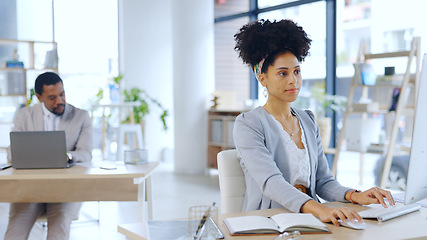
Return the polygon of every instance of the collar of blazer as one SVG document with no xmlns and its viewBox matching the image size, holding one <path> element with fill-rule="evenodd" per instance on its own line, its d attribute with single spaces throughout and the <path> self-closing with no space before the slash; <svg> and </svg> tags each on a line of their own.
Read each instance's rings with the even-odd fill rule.
<svg viewBox="0 0 427 240">
<path fill-rule="evenodd" d="M 40 129 L 42 132 L 44 127 L 43 112 L 43 108 L 42 104 L 44 103 L 38 103 L 33 106 L 35 111 L 35 122 L 36 124 Z M 58 130 L 64 129 L 62 127 L 62 126 L 61 122 L 65 121 L 70 118 L 71 113 L 73 109 L 73 106 L 67 103 L 66 102 L 64 113 L 61 117 L 60 124 L 59 122 Z"/>
</svg>

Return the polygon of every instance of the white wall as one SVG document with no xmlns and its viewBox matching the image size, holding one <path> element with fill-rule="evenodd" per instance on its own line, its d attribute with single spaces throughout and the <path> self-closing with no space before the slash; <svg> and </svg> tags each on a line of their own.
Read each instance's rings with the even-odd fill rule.
<svg viewBox="0 0 427 240">
<path fill-rule="evenodd" d="M 144 0 L 119 0 L 119 58 L 120 72 L 124 75 L 123 86 L 128 89 L 135 87 L 143 89 L 151 96 L 159 101 L 165 108 L 169 110 L 169 116 L 167 121 L 169 129 L 165 132 L 163 130 L 160 118 L 161 111 L 157 108 L 153 106 L 149 115 L 146 120 L 146 147 L 149 151 L 149 159 L 155 161 L 161 160 L 161 153 L 164 148 L 173 148 L 173 91 L 172 76 L 173 72 L 171 31 L 171 0 L 158 0 L 154 1 Z"/>
<path fill-rule="evenodd" d="M 182 173 L 203 173 L 206 168 L 207 158 L 207 113 L 209 102 L 209 97 L 214 88 L 214 19 L 213 15 L 214 7 L 213 1 L 187 0 L 173 1 L 172 22 L 173 20 L 174 84 L 175 134 L 175 171 Z"/>
<path fill-rule="evenodd" d="M 175 168 L 176 172 L 197 174 L 205 172 L 207 159 L 207 115 L 209 96 L 214 87 L 214 60 L 213 27 L 214 21 L 213 12 L 214 6 L 213 1 L 185 0 L 159 0 L 155 1 L 143 0 L 119 0 L 119 19 L 120 65 L 121 71 L 125 76 L 124 83 L 126 88 L 137 86 L 146 90 L 169 110 L 170 116 L 168 122 L 170 128 L 165 134 L 162 130 L 158 112 L 151 114 L 147 120 L 147 147 L 149 151 L 149 158 L 155 160 L 161 160 L 161 152 L 165 147 L 174 149 Z"/>
</svg>

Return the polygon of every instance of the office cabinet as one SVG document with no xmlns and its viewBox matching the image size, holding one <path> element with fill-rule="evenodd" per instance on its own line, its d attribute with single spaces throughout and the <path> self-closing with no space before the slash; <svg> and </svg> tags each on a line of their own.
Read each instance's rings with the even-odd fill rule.
<svg viewBox="0 0 427 240">
<path fill-rule="evenodd" d="M 242 111 L 228 111 L 210 110 L 208 116 L 208 162 L 207 164 L 208 168 L 217 168 L 217 154 L 221 151 L 235 148 L 233 137 L 233 132 L 234 122 L 237 115 L 239 115 Z"/>
</svg>

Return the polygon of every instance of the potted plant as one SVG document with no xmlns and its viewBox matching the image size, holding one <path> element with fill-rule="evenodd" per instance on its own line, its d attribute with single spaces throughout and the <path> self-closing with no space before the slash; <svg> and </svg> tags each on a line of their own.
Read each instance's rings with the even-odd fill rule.
<svg viewBox="0 0 427 240">
<path fill-rule="evenodd" d="M 121 99 L 120 98 L 120 84 L 123 78 L 123 75 L 119 74 L 118 76 L 112 78 L 112 83 L 109 84 L 110 98 L 111 102 L 114 103 L 120 103 Z"/>
<path fill-rule="evenodd" d="M 141 89 L 135 87 L 131 89 L 123 91 L 124 102 L 137 102 L 141 105 L 133 107 L 133 111 L 135 122 L 144 125 L 143 120 L 146 115 L 150 113 L 150 103 L 157 107 L 161 109 L 162 112 L 160 116 L 160 120 L 162 121 L 164 131 L 167 130 L 166 118 L 168 115 L 167 111 L 158 101 L 147 94 L 147 92 Z M 129 115 L 125 121 L 130 121 Z"/>
<path fill-rule="evenodd" d="M 166 122 L 166 118 L 168 114 L 167 110 L 155 99 L 148 95 L 146 91 L 135 87 L 128 90 L 120 91 L 121 87 L 121 83 L 124 76 L 120 74 L 119 75 L 110 79 L 111 80 L 108 87 L 110 91 L 110 99 L 111 103 L 115 103 L 118 99 L 121 103 L 126 102 L 139 103 L 132 105 L 128 115 L 123 119 L 121 115 L 120 116 L 114 115 L 110 112 L 103 120 L 103 124 L 105 124 L 102 131 L 108 131 L 106 130 L 109 126 L 109 120 L 112 116 L 119 118 L 121 123 L 131 123 L 140 124 L 142 132 L 143 142 L 145 144 L 145 123 L 144 119 L 150 112 L 153 107 L 158 107 L 161 111 L 160 119 L 163 125 L 163 129 L 167 130 L 168 127 Z M 99 104 L 104 100 L 105 94 L 104 89 L 100 88 L 98 92 L 91 100 L 92 103 Z M 103 133 L 102 141 L 105 141 L 105 134 Z M 103 151 L 104 151 L 104 147 L 101 147 Z"/>
<path fill-rule="evenodd" d="M 135 87 L 128 90 L 124 89 L 121 96 L 113 96 L 115 91 L 120 92 L 121 87 L 121 83 L 124 77 L 122 73 L 111 79 L 113 81 L 110 85 L 110 99 L 113 103 L 115 99 L 116 100 L 121 98 L 125 102 L 132 102 L 139 103 L 139 105 L 133 107 L 133 116 L 136 123 L 141 124 L 144 133 L 144 119 L 146 115 L 150 113 L 151 107 L 150 109 L 151 104 L 161 109 L 160 119 L 162 122 L 164 130 L 167 130 L 166 118 L 168 115 L 167 111 L 157 100 L 153 98 L 145 91 L 141 89 Z M 129 114 L 123 122 L 130 122 L 131 118 Z M 101 99 L 103 96 L 101 91 L 97 94 L 97 98 L 101 92 Z"/>
</svg>

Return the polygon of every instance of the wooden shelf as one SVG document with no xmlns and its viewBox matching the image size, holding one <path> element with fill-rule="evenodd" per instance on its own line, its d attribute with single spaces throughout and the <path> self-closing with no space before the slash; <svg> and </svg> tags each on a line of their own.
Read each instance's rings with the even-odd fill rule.
<svg viewBox="0 0 427 240">
<path fill-rule="evenodd" d="M 53 41 L 33 41 L 25 40 L 9 39 L 0 39 L 0 44 L 23 43 L 33 44 L 37 43 L 46 44 L 52 44 L 56 45 L 57 43 Z"/>
<path fill-rule="evenodd" d="M 29 65 L 24 69 L 32 70 L 30 69 L 35 69 L 34 65 L 35 61 L 35 45 L 38 44 L 48 44 L 52 45 L 52 49 L 57 49 L 57 43 L 53 41 L 28 41 L 24 40 L 8 39 L 0 39 L 0 44 L 4 45 L 13 44 L 24 44 L 28 45 L 29 49 Z M 56 68 L 50 70 L 55 71 L 53 72 L 58 72 L 57 66 Z M 56 56 L 56 63 L 58 63 L 58 56 Z"/>
<path fill-rule="evenodd" d="M 372 151 L 366 150 L 368 151 L 364 151 L 358 150 L 360 151 L 355 150 L 351 150 L 345 149 L 346 150 L 341 149 L 340 151 L 344 151 L 361 153 L 363 154 L 365 153 L 383 155 L 381 156 L 386 156 L 387 152 L 386 153 L 387 148 L 385 148 L 385 151 L 381 152 L 376 151 Z M 409 155 L 410 151 L 398 150 L 396 149 L 393 153 L 394 156 L 400 156 Z M 335 154 L 336 152 L 337 151 L 333 148 L 329 148 L 325 151 L 324 151 L 325 153 L 330 154 Z"/>
<path fill-rule="evenodd" d="M 374 59 L 388 58 L 403 57 L 408 57 L 411 53 L 411 51 L 399 51 L 397 52 L 392 52 L 382 53 L 368 54 L 364 54 L 364 58 L 365 60 Z"/>
<path fill-rule="evenodd" d="M 15 45 L 12 47 L 16 48 L 16 45 L 21 44 L 26 44 L 28 47 L 28 56 L 26 57 L 20 56 L 28 61 L 25 61 L 28 66 L 20 67 L 10 67 L 0 66 L 0 71 L 5 72 L 9 72 L 20 71 L 24 73 L 24 80 L 22 88 L 23 89 L 22 94 L 8 94 L 3 92 L 0 96 L 26 96 L 27 92 L 27 71 L 49 71 L 58 72 L 58 68 L 35 68 L 35 64 L 34 66 L 36 56 L 35 49 L 35 45 L 42 44 L 48 44 L 52 45 L 52 49 L 57 49 L 57 43 L 53 41 L 31 41 L 12 39 L 0 39 L 0 45 Z M 58 62 L 58 58 L 56 55 L 56 63 Z M 2 57 L 7 59 L 7 57 Z"/>
<path fill-rule="evenodd" d="M 0 94 L 0 97 L 25 97 L 28 95 L 24 94 Z"/>
<path fill-rule="evenodd" d="M 55 71 L 56 73 L 57 69 L 51 68 L 27 68 L 23 67 L 25 68 L 17 67 L 0 67 L 0 70 L 3 71 Z"/>
<path fill-rule="evenodd" d="M 20 104 L 26 104 L 28 91 L 27 86 L 27 72 L 32 71 L 52 71 L 58 73 L 58 68 L 35 68 L 35 62 L 36 56 L 35 49 L 35 45 L 42 44 L 48 44 L 52 46 L 52 49 L 57 49 L 57 42 L 39 41 L 28 41 L 12 39 L 0 39 L 0 45 L 4 45 L 12 52 L 13 49 L 18 49 L 18 45 L 19 46 L 26 44 L 25 50 L 26 52 L 28 48 L 28 56 L 20 56 L 24 59 L 25 65 L 24 67 L 5 67 L 6 64 L 0 63 L 0 72 L 5 76 L 2 79 L 2 83 L 0 86 L 0 99 L 9 98 L 15 100 L 17 98 L 18 102 L 16 109 L 18 109 Z M 0 124 L 14 124 L 9 120 L 4 119 Z M 7 59 L 10 57 L 4 55 L 0 57 L 3 59 Z M 7 132 L 4 132 L 2 137 L 6 137 Z M 58 59 L 56 55 L 56 62 L 58 64 Z M 32 82 L 36 79 L 31 79 Z M 6 106 L 9 107 L 14 107 L 16 106 Z M 56 64 L 51 66 L 57 66 Z M 20 96 L 23 99 L 19 99 Z M 51 59 L 55 60 L 55 58 Z M 37 51 L 37 45 L 36 48 Z"/>
<path fill-rule="evenodd" d="M 232 134 L 233 134 L 232 129 L 234 125 L 234 121 L 237 115 L 241 114 L 241 111 L 226 111 L 216 110 L 212 109 L 214 110 L 209 110 L 208 117 L 208 162 L 207 164 L 208 168 L 217 168 L 217 154 L 221 151 L 235 148 L 234 142 Z"/>
<path fill-rule="evenodd" d="M 362 82 L 357 82 L 356 86 L 359 87 L 375 88 L 379 88 L 388 87 L 386 88 L 395 87 L 401 87 L 402 84 L 405 78 L 405 75 L 401 74 L 400 75 L 386 76 L 377 76 L 375 84 L 372 85 L 362 84 Z M 416 75 L 412 73 L 409 77 L 408 84 L 414 85 L 416 79 Z"/>
<path fill-rule="evenodd" d="M 390 111 L 387 109 L 379 109 L 375 111 L 361 111 L 349 110 L 349 113 L 354 114 L 366 114 L 364 113 L 371 114 L 393 114 L 396 112 L 394 111 Z M 413 106 L 409 106 L 405 108 L 404 111 L 403 115 L 413 115 L 414 111 L 415 113 L 415 109 Z"/>
<path fill-rule="evenodd" d="M 326 148 L 328 149 L 324 149 L 324 153 L 327 154 L 335 154 L 336 152 L 335 148 Z"/>
<path fill-rule="evenodd" d="M 347 120 L 351 114 L 361 114 L 361 120 L 368 118 L 367 114 L 394 114 L 394 120 L 391 128 L 390 135 L 387 140 L 388 145 L 384 147 L 384 152 L 376 152 L 358 151 L 361 153 L 360 166 L 360 183 L 362 186 L 363 176 L 363 153 L 374 153 L 387 156 L 386 157 L 382 174 L 380 187 L 384 188 L 389 174 L 393 156 L 400 155 L 406 155 L 410 152 L 400 150 L 396 151 L 397 134 L 399 130 L 399 126 L 400 116 L 405 115 L 414 115 L 414 107 L 407 104 L 407 97 L 413 97 L 416 103 L 416 93 L 409 96 L 409 90 L 412 88 L 415 93 L 417 92 L 419 82 L 421 61 L 420 44 L 421 41 L 419 37 L 415 37 L 412 42 L 410 51 L 404 51 L 384 53 L 369 54 L 363 52 L 364 47 L 362 44 L 359 58 L 359 63 L 354 64 L 355 72 L 349 90 L 346 110 L 343 116 L 343 125 L 338 136 L 335 151 L 334 159 L 332 165 L 332 170 L 335 175 L 337 174 L 337 164 L 347 128 Z M 379 76 L 375 85 L 362 85 L 362 75 L 361 62 L 374 59 L 393 58 L 396 57 L 403 57 L 407 58 L 407 62 L 406 71 L 403 75 L 390 77 Z M 362 98 L 368 98 L 368 92 L 370 88 L 376 88 L 378 87 L 401 88 L 397 102 L 395 111 L 390 111 L 386 109 L 379 102 L 380 107 L 378 110 L 368 111 L 353 111 L 354 97 L 356 88 L 361 88 L 362 94 Z M 412 65 L 415 57 L 415 72 L 411 74 Z M 377 81 L 379 79 L 387 79 L 388 77 L 390 80 Z"/>
</svg>

